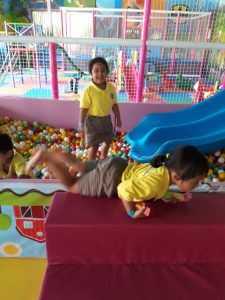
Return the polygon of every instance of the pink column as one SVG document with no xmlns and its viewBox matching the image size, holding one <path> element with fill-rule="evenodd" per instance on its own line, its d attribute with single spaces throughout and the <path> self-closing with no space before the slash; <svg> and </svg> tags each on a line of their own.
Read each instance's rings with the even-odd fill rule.
<svg viewBox="0 0 225 300">
<path fill-rule="evenodd" d="M 49 43 L 50 57 L 50 58 L 51 76 L 53 97 L 54 99 L 58 99 L 59 98 L 58 87 L 58 83 L 57 68 L 56 51 L 56 44 L 54 43 Z"/>
<path fill-rule="evenodd" d="M 144 78 L 145 65 L 147 49 L 146 42 L 148 38 L 149 24 L 150 17 L 151 11 L 151 0 L 145 0 L 144 11 L 143 24 L 142 31 L 142 35 L 141 40 L 142 38 L 142 43 L 140 51 L 139 69 L 137 83 L 136 98 L 136 102 L 142 102 L 142 97 Z"/>
</svg>

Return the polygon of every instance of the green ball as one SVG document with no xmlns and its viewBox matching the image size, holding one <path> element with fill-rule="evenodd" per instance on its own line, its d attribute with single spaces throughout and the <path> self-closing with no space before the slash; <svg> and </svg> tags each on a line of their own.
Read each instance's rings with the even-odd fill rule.
<svg viewBox="0 0 225 300">
<path fill-rule="evenodd" d="M 26 136 L 23 134 L 22 133 L 19 137 L 21 141 L 22 139 L 22 141 L 26 140 Z"/>
<path fill-rule="evenodd" d="M 24 152 L 23 155 L 25 158 L 29 158 L 31 154 L 28 152 Z"/>
<path fill-rule="evenodd" d="M 29 126 L 28 122 L 27 121 L 23 121 L 23 126 L 24 128 L 28 128 Z"/>
</svg>

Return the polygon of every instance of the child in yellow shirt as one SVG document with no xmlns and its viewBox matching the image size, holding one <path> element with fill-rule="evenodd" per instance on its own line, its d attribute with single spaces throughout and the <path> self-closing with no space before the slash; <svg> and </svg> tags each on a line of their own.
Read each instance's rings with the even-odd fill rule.
<svg viewBox="0 0 225 300">
<path fill-rule="evenodd" d="M 29 171 L 29 174 L 25 174 L 26 161 L 24 159 L 21 155 L 14 150 L 13 144 L 11 139 L 9 135 L 5 133 L 0 133 L 0 179 L 13 178 L 29 178 L 33 177 L 33 173 Z"/>
<path fill-rule="evenodd" d="M 101 57 L 96 57 L 89 62 L 89 71 L 92 77 L 92 83 L 87 87 L 84 90 L 81 97 L 80 106 L 79 132 L 85 135 L 85 143 L 88 148 L 89 146 L 88 160 L 95 159 L 100 144 L 102 143 L 101 150 L 101 159 L 107 157 L 108 150 L 113 138 L 114 133 L 110 114 L 112 110 L 116 120 L 116 126 L 121 127 L 122 125 L 119 107 L 117 103 L 115 87 L 106 81 L 109 70 L 108 65 L 105 59 Z"/>
<path fill-rule="evenodd" d="M 77 193 L 88 196 L 105 196 L 112 197 L 117 193 L 122 202 L 127 213 L 131 218 L 137 218 L 146 217 L 146 211 L 147 207 L 144 202 L 151 199 L 161 199 L 167 202 L 182 201 L 186 201 L 185 197 L 176 197 L 176 192 L 173 198 L 170 191 L 168 194 L 168 188 L 170 184 L 175 184 L 183 192 L 188 192 L 195 188 L 206 175 L 208 171 L 208 163 L 206 157 L 193 146 L 186 145 L 177 148 L 169 156 L 165 155 L 156 156 L 150 163 L 139 164 L 135 163 L 128 164 L 125 160 L 119 157 L 102 159 L 104 160 L 82 162 L 76 161 L 74 157 L 69 153 L 49 152 L 43 149 L 38 149 L 36 153 L 27 164 L 27 172 L 31 171 L 32 167 L 41 161 L 46 163 L 49 169 L 54 175 L 70 192 Z M 72 176 L 68 167 L 70 167 L 83 174 L 80 178 Z"/>
</svg>

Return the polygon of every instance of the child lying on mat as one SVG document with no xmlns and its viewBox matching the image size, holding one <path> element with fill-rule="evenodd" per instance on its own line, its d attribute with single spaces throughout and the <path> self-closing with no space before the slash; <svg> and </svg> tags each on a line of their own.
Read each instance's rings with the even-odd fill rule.
<svg viewBox="0 0 225 300">
<path fill-rule="evenodd" d="M 27 164 L 26 171 L 28 174 L 37 163 L 44 162 L 52 173 L 70 192 L 77 193 L 88 196 L 105 196 L 112 197 L 117 193 L 122 202 L 127 213 L 131 218 L 135 218 L 146 217 L 147 206 L 143 202 L 150 199 L 162 199 L 168 202 L 174 202 L 174 197 L 171 197 L 171 193 L 168 195 L 167 191 L 170 184 L 175 184 L 183 192 L 188 192 L 195 188 L 198 184 L 206 175 L 208 171 L 208 162 L 204 155 L 192 146 L 183 146 L 176 149 L 170 156 L 162 155 L 155 157 L 150 163 L 138 164 L 134 162 L 129 164 L 123 159 L 119 157 L 112 158 L 108 158 L 97 161 L 78 162 L 71 154 L 58 152 L 50 152 L 39 148 Z M 76 173 L 81 172 L 81 177 L 71 175 L 71 170 Z M 181 198 L 177 197 L 177 201 L 185 201 L 184 197 Z"/>
<path fill-rule="evenodd" d="M 29 173 L 25 174 L 25 170 L 26 162 L 22 156 L 14 150 L 13 144 L 11 139 L 9 135 L 5 133 L 0 133 L 0 179 L 7 178 L 29 178 L 34 177 L 32 172 L 27 172 Z"/>
</svg>

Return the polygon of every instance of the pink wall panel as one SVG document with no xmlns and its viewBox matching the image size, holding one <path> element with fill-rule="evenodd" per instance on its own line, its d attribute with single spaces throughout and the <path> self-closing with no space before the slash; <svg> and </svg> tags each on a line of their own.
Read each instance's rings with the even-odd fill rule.
<svg viewBox="0 0 225 300">
<path fill-rule="evenodd" d="M 5 97 L 0 97 L 0 116 L 8 116 L 16 120 L 25 120 L 31 122 L 36 121 L 48 124 L 54 127 L 77 128 L 79 115 L 79 101 L 63 100 L 57 100 L 41 99 L 27 98 Z M 167 104 L 161 103 L 157 104 L 147 103 L 121 103 L 119 104 L 121 112 L 123 124 L 122 131 L 130 131 L 145 115 L 150 113 L 167 112 L 178 110 L 186 107 L 189 105 L 179 104 Z"/>
</svg>

